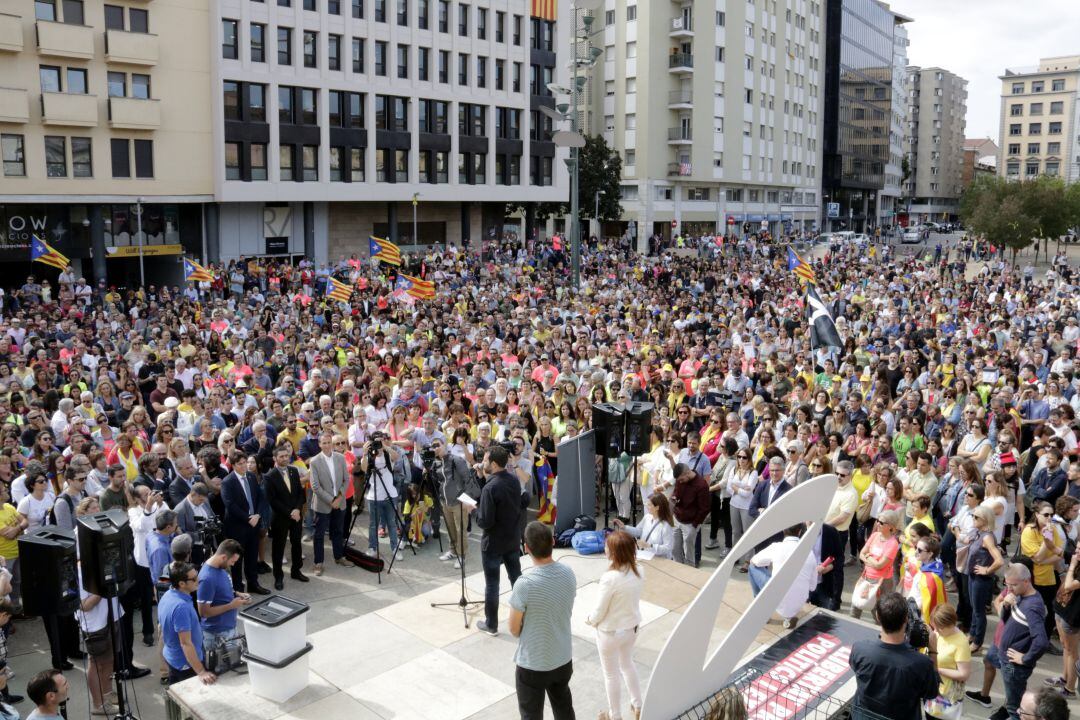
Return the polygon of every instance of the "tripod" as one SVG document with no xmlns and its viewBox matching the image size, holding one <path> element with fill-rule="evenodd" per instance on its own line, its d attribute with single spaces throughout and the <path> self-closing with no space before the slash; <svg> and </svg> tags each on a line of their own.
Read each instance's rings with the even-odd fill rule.
<svg viewBox="0 0 1080 720">
<path fill-rule="evenodd" d="M 113 716 L 113 720 L 137 720 L 136 716 L 130 712 L 124 682 L 120 668 L 123 651 L 123 630 L 115 620 L 113 610 L 113 599 L 118 598 L 120 594 L 118 583 L 114 578 L 112 589 L 112 595 L 102 599 L 107 603 L 107 619 L 113 652 L 114 671 L 112 677 L 117 697 L 117 713 Z"/>
<path fill-rule="evenodd" d="M 443 548 L 440 531 L 441 521 L 443 514 L 443 508 L 438 485 L 434 477 L 434 470 L 433 466 L 425 465 L 423 469 L 423 476 L 420 485 L 420 497 L 423 498 L 426 489 L 430 488 L 433 501 L 431 520 L 432 531 L 438 542 L 439 546 L 440 556 L 443 552 Z"/>
<path fill-rule="evenodd" d="M 467 591 L 465 582 L 466 570 L 465 547 L 456 548 L 460 566 L 460 584 L 461 594 L 458 602 L 448 603 L 430 603 L 432 608 L 449 607 L 457 607 L 461 609 L 465 628 L 470 628 L 470 619 L 467 612 L 469 608 L 478 605 L 482 605 L 485 601 L 470 601 L 467 597 Z M 464 531 L 466 519 L 466 515 L 463 504 L 459 503 L 457 507 L 459 525 L 457 534 L 461 537 L 461 541 L 463 545 L 467 543 L 467 536 Z M 451 538 L 452 547 L 456 544 L 455 539 Z"/>
<path fill-rule="evenodd" d="M 361 497 L 366 496 L 366 491 L 371 482 L 373 476 L 377 476 L 379 485 L 381 487 L 385 502 L 389 502 L 393 511 L 398 530 L 398 542 L 392 549 L 391 559 L 386 571 L 388 575 L 391 571 L 394 561 L 401 546 L 402 533 L 406 528 L 402 517 L 396 505 L 390 496 L 384 480 L 381 475 L 376 473 L 375 455 L 371 454 L 368 459 L 368 468 L 365 474 L 361 490 Z M 358 514 L 354 513 L 350 523 L 349 531 L 345 539 L 346 543 L 351 534 Z M 376 534 L 374 542 L 376 557 L 381 559 L 381 551 Z M 376 513 L 375 504 L 379 500 L 373 499 L 369 507 L 369 512 Z M 408 544 L 414 555 L 416 554 L 415 548 L 409 540 Z M 379 582 L 381 585 L 381 569 L 379 575 Z M 373 539 L 369 538 L 369 547 Z M 386 470 L 391 470 L 388 465 Z M 376 533 L 378 524 L 376 521 Z M 374 493 L 377 498 L 378 492 Z"/>
</svg>

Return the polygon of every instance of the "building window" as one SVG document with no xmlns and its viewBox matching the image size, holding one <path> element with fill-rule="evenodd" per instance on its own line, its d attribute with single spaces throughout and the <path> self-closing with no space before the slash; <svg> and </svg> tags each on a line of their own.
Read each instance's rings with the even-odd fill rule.
<svg viewBox="0 0 1080 720">
<path fill-rule="evenodd" d="M 303 10 L 315 12 L 317 11 L 317 0 L 303 0 Z"/>
<path fill-rule="evenodd" d="M 317 68 L 317 55 L 318 33 L 311 31 L 303 31 L 303 62 L 305 68 Z"/>
<path fill-rule="evenodd" d="M 1065 87 L 1065 79 L 1055 79 L 1051 81 L 1052 85 L 1052 92 L 1059 92 L 1064 91 Z"/>
<path fill-rule="evenodd" d="M 626 8 L 626 18 L 627 22 L 636 20 L 637 14 L 637 10 L 636 5 L 631 5 Z"/>
<path fill-rule="evenodd" d="M 365 178 L 364 157 L 364 148 L 350 148 L 350 168 L 351 180 L 354 182 L 363 182 Z"/>
<path fill-rule="evenodd" d="M 417 0 L 417 17 L 418 29 L 426 30 L 429 29 L 430 0 Z"/>
<path fill-rule="evenodd" d="M 250 157 L 250 172 L 251 180 L 256 181 L 264 181 L 268 179 L 267 160 L 267 145 L 264 143 L 253 143 L 249 145 Z"/>
<path fill-rule="evenodd" d="M 1025 84 L 1022 82 L 1012 83 L 1011 91 L 1013 95 L 1023 94 L 1025 90 Z"/>
<path fill-rule="evenodd" d="M 126 97 L 126 73 L 122 72 L 110 71 L 107 74 L 107 91 L 109 97 Z"/>
<path fill-rule="evenodd" d="M 151 98 L 151 75 L 145 74 L 133 73 L 131 77 L 131 98 L 147 100 Z"/>
<path fill-rule="evenodd" d="M 1056 155 L 1060 154 L 1061 150 L 1061 142 L 1047 142 L 1047 155 Z"/>
<path fill-rule="evenodd" d="M 1045 174 L 1051 177 L 1055 177 L 1059 175 L 1059 162 L 1047 162 L 1045 168 Z"/>
<path fill-rule="evenodd" d="M 331 182 L 340 182 L 343 180 L 342 167 L 344 163 L 345 151 L 345 147 L 330 147 L 330 176 L 329 178 Z"/>
<path fill-rule="evenodd" d="M 47 92 L 58 93 L 62 91 L 61 76 L 61 68 L 52 66 L 40 66 L 39 70 L 40 86 L 43 93 Z"/>
<path fill-rule="evenodd" d="M 239 83 L 235 81 L 223 81 L 223 112 L 225 120 L 240 120 Z"/>
<path fill-rule="evenodd" d="M 119 139 L 113 138 L 110 142 L 112 173 L 112 177 L 118 179 L 131 178 L 130 159 L 130 142 L 126 139 Z"/>
<path fill-rule="evenodd" d="M 457 83 L 461 86 L 468 86 L 468 71 L 469 55 L 465 54 L 458 54 L 458 78 Z"/>
<path fill-rule="evenodd" d="M 63 0 L 62 3 L 63 16 L 62 21 L 66 24 L 81 25 L 85 25 L 84 14 L 84 6 L 82 0 Z"/>
<path fill-rule="evenodd" d="M 356 129 L 363 129 L 365 126 L 363 94 L 354 92 L 350 92 L 345 95 L 347 103 L 348 115 L 348 127 Z"/>
<path fill-rule="evenodd" d="M 1019 155 L 1021 146 L 1019 143 L 1010 143 L 1008 146 L 1008 155 Z"/>
<path fill-rule="evenodd" d="M 247 84 L 248 94 L 248 115 L 247 119 L 252 122 L 266 123 L 266 85 L 254 83 Z"/>
<path fill-rule="evenodd" d="M 387 47 L 388 43 L 385 41 L 375 41 L 375 75 L 386 77 L 387 73 L 386 63 L 387 59 Z"/>
<path fill-rule="evenodd" d="M 408 59 L 409 55 L 409 45 L 397 45 L 397 77 L 400 79 L 408 79 L 409 75 Z"/>
<path fill-rule="evenodd" d="M 466 37 L 468 36 L 469 17 L 469 6 L 459 2 L 458 7 L 458 32 L 459 36 Z"/>
<path fill-rule="evenodd" d="M 449 11 L 449 0 L 438 0 L 438 31 L 441 33 L 448 33 Z"/>
<path fill-rule="evenodd" d="M 332 34 L 328 36 L 328 55 L 327 62 L 329 70 L 336 71 L 341 70 L 341 36 Z"/>
<path fill-rule="evenodd" d="M 500 91 L 505 90 L 505 60 L 501 59 L 496 59 L 495 64 L 495 88 Z"/>
<path fill-rule="evenodd" d="M 364 57 L 364 39 L 360 38 L 352 38 L 352 72 L 355 74 L 361 74 L 365 72 Z"/>
<path fill-rule="evenodd" d="M 1028 143 L 1027 152 L 1030 155 L 1036 155 L 1040 153 L 1041 145 L 1040 143 Z"/>
<path fill-rule="evenodd" d="M 87 70 L 80 68 L 67 68 L 66 73 L 66 77 L 67 85 L 66 92 L 70 94 L 88 94 Z"/>
<path fill-rule="evenodd" d="M 300 88 L 301 103 L 300 112 L 300 124 L 313 126 L 318 124 L 317 99 L 317 90 L 308 88 Z"/>
<path fill-rule="evenodd" d="M 380 22 L 386 22 L 386 0 L 374 0 L 375 4 L 375 21 Z"/>
<path fill-rule="evenodd" d="M 606 10 L 605 13 L 604 23 L 606 27 L 614 25 L 615 19 L 615 12 L 612 8 L 611 10 Z"/>
<path fill-rule="evenodd" d="M 278 47 L 278 53 L 277 64 L 287 66 L 292 64 L 291 57 L 291 48 L 292 28 L 280 27 L 277 29 Z"/>
<path fill-rule="evenodd" d="M 449 84 L 449 72 L 448 68 L 450 60 L 449 59 L 450 56 L 449 51 L 439 50 L 439 66 L 438 70 L 439 76 L 439 82 L 445 84 Z"/>
<path fill-rule="evenodd" d="M 1037 116 L 1042 115 L 1043 111 L 1043 103 L 1031 103 L 1029 113 L 1033 116 Z"/>
<path fill-rule="evenodd" d="M 377 182 L 386 182 L 386 174 L 387 156 L 394 151 L 388 149 L 378 148 L 376 151 L 376 178 Z"/>
<path fill-rule="evenodd" d="M 364 0 L 352 0 L 351 6 L 352 10 L 352 17 L 358 19 L 364 19 Z"/>
<path fill-rule="evenodd" d="M 1023 105 L 1018 103 L 1010 105 L 1010 116 L 1014 117 L 1023 116 Z"/>
<path fill-rule="evenodd" d="M 408 0 L 397 0 L 397 4 L 396 19 L 399 26 L 408 26 Z"/>
<path fill-rule="evenodd" d="M 1038 176 L 1039 172 L 1039 164 L 1037 161 L 1033 162 L 1028 161 L 1025 166 L 1025 173 L 1027 177 L 1032 178 Z"/>
<path fill-rule="evenodd" d="M 430 49 L 425 47 L 420 47 L 418 50 L 418 79 L 425 82 L 429 80 L 429 63 Z"/>
<path fill-rule="evenodd" d="M 241 144 L 237 142 L 225 142 L 225 180 L 240 181 L 241 179 L 240 156 Z"/>
<path fill-rule="evenodd" d="M 487 24 L 488 10 L 485 8 L 478 8 L 477 13 L 477 38 L 481 40 L 487 40 Z"/>
<path fill-rule="evenodd" d="M 329 123 L 331 127 L 343 127 L 344 114 L 343 113 L 341 92 L 334 90 L 329 90 L 327 99 Z"/>
<path fill-rule="evenodd" d="M 222 57 L 226 59 L 238 59 L 238 21 L 231 19 L 222 19 Z"/>
<path fill-rule="evenodd" d="M 328 14 L 335 15 L 341 15 L 340 4 L 340 0 L 328 0 L 327 6 Z"/>
<path fill-rule="evenodd" d="M 408 166 L 409 150 L 398 150 L 394 153 L 396 158 L 395 167 L 396 181 L 399 183 L 406 183 L 409 181 L 408 174 Z"/>
<path fill-rule="evenodd" d="M 305 145 L 302 147 L 303 169 L 303 181 L 318 181 L 318 146 L 312 145 Z"/>
<path fill-rule="evenodd" d="M 1 134 L 0 139 L 0 149 L 2 149 L 3 169 L 4 177 L 25 177 L 26 173 L 25 166 L 24 136 L 19 134 Z"/>
<path fill-rule="evenodd" d="M 1031 87 L 1031 93 L 1040 93 L 1044 92 L 1044 81 L 1033 81 Z"/>
<path fill-rule="evenodd" d="M 53 22 L 57 21 L 55 0 L 35 0 L 35 19 Z"/>
<path fill-rule="evenodd" d="M 1057 135 L 1061 134 L 1062 130 L 1062 122 L 1050 122 L 1048 125 L 1048 134 L 1053 135 Z"/>
<path fill-rule="evenodd" d="M 67 177 L 66 152 L 66 138 L 62 136 L 45 136 L 44 141 L 46 161 L 46 169 L 48 177 Z"/>
<path fill-rule="evenodd" d="M 516 61 L 513 65 L 512 92 L 516 93 L 521 92 L 522 63 Z"/>
<path fill-rule="evenodd" d="M 486 88 L 487 58 L 482 56 L 477 56 L 476 75 L 476 83 L 478 88 Z"/>
<path fill-rule="evenodd" d="M 104 9 L 105 29 L 120 30 L 125 30 L 124 13 L 124 7 L 105 4 Z"/>
<path fill-rule="evenodd" d="M 726 25 L 726 13 L 723 11 L 716 11 L 715 20 L 716 26 L 721 27 Z"/>
<path fill-rule="evenodd" d="M 1010 124 L 1009 129 L 1009 136 L 1018 136 L 1022 134 L 1021 128 L 1022 128 L 1021 124 Z"/>
<path fill-rule="evenodd" d="M 279 86 L 278 90 L 279 98 L 278 102 L 279 110 L 279 124 L 294 124 L 293 99 L 293 94 L 294 88 L 286 86 Z"/>
<path fill-rule="evenodd" d="M 1029 123 L 1029 128 L 1028 135 L 1041 135 L 1041 123 Z"/>
<path fill-rule="evenodd" d="M 278 6 L 283 7 L 291 7 L 291 0 L 277 0 L 277 2 Z"/>
<path fill-rule="evenodd" d="M 129 26 L 128 31 L 136 33 L 149 33 L 148 22 L 148 13 L 145 9 L 132 8 L 128 8 L 129 20 Z"/>
<path fill-rule="evenodd" d="M 1051 115 L 1059 115 L 1063 113 L 1063 101 L 1055 101 L 1050 103 L 1050 111 L 1049 111 Z"/>
<path fill-rule="evenodd" d="M 279 149 L 279 158 L 280 180 L 285 181 L 292 181 L 295 179 L 294 174 L 294 146 L 290 145 L 282 145 Z"/>
<path fill-rule="evenodd" d="M 521 34 L 522 32 L 522 16 L 515 14 L 513 17 L 513 24 L 512 41 L 514 46 L 521 46 L 522 42 Z"/>
<path fill-rule="evenodd" d="M 136 178 L 145 178 L 149 179 L 154 177 L 153 148 L 153 140 L 148 140 L 137 139 L 133 141 L 134 145 L 135 173 Z"/>
<path fill-rule="evenodd" d="M 505 23 L 505 11 L 496 11 L 495 20 L 495 41 L 499 43 L 504 43 L 505 41 L 504 29 Z"/>
<path fill-rule="evenodd" d="M 250 49 L 251 61 L 261 63 L 265 62 L 265 24 L 253 23 L 250 26 Z"/>
</svg>

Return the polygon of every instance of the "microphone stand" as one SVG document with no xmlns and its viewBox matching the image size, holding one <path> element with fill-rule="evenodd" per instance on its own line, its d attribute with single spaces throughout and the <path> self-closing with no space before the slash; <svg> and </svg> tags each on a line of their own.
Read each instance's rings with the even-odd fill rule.
<svg viewBox="0 0 1080 720">
<path fill-rule="evenodd" d="M 470 619 L 467 611 L 472 607 L 485 603 L 479 600 L 473 601 L 468 599 L 466 584 L 466 560 L 465 547 L 458 548 L 460 565 L 460 588 L 461 594 L 458 602 L 448 603 L 430 603 L 431 608 L 456 607 L 461 609 L 465 628 L 470 628 Z M 459 516 L 458 536 L 462 536 L 462 545 L 467 544 L 468 540 L 464 530 L 466 518 L 463 504 L 459 503 L 457 509 Z M 453 544 L 455 539 L 451 538 L 451 544 Z"/>
</svg>

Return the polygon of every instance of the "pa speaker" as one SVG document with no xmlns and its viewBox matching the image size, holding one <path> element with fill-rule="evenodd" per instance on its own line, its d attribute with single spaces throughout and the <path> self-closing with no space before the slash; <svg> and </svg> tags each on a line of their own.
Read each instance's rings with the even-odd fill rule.
<svg viewBox="0 0 1080 720">
<path fill-rule="evenodd" d="M 633 402 L 626 405 L 625 422 L 625 448 L 627 453 L 635 458 L 650 452 L 650 436 L 654 406 L 651 402 Z"/>
<path fill-rule="evenodd" d="M 624 411 L 620 404 L 606 403 L 597 403 L 592 406 L 592 422 L 596 437 L 596 449 L 598 454 L 611 458 L 618 457 L 623 449 L 624 427 Z"/>
<path fill-rule="evenodd" d="M 124 593 L 134 583 L 133 560 L 133 534 L 126 515 L 122 510 L 115 509 L 78 518 L 78 532 L 83 586 L 87 592 L 104 597 L 116 597 Z"/>
<path fill-rule="evenodd" d="M 80 596 L 77 573 L 76 541 L 74 532 L 53 526 L 43 526 L 19 538 L 18 545 L 20 564 L 22 601 L 24 612 L 30 615 L 70 615 L 80 607 Z"/>
</svg>

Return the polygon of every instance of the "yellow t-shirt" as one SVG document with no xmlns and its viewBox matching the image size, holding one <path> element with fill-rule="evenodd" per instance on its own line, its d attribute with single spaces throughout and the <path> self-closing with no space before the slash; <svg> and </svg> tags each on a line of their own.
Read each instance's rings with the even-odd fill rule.
<svg viewBox="0 0 1080 720">
<path fill-rule="evenodd" d="M 298 427 L 292 434 L 287 429 L 280 432 L 276 439 L 276 444 L 286 440 L 292 445 L 295 452 L 298 452 L 300 445 L 307 436 L 306 432 Z"/>
<path fill-rule="evenodd" d="M 1043 545 L 1043 539 L 1039 531 L 1033 526 L 1028 526 L 1023 532 L 1021 538 L 1021 552 L 1028 557 L 1033 559 Z M 1055 584 L 1056 578 L 1054 570 L 1054 563 L 1034 563 L 1034 582 L 1035 586 L 1051 586 Z M 1057 528 L 1052 526 L 1054 534 L 1053 545 L 1060 552 L 1064 546 L 1064 540 L 1059 534 Z"/>
<path fill-rule="evenodd" d="M 872 480 L 872 476 L 869 474 L 859 469 L 855 469 L 852 475 L 852 483 L 859 495 L 860 501 Z"/>
<path fill-rule="evenodd" d="M 952 670 L 958 669 L 958 662 L 971 662 L 971 653 L 968 639 L 965 633 L 955 629 L 950 636 L 938 636 L 937 647 L 937 667 Z M 955 699 L 962 697 L 963 687 L 957 688 L 954 680 L 942 678 L 939 688 L 939 693 L 943 696 Z"/>
<path fill-rule="evenodd" d="M 17 539 L 11 539 L 0 537 L 0 556 L 9 560 L 18 558 L 19 554 Z M 0 527 L 6 527 L 15 523 L 18 518 L 18 513 L 15 506 L 9 503 L 4 503 L 0 508 Z"/>
</svg>

